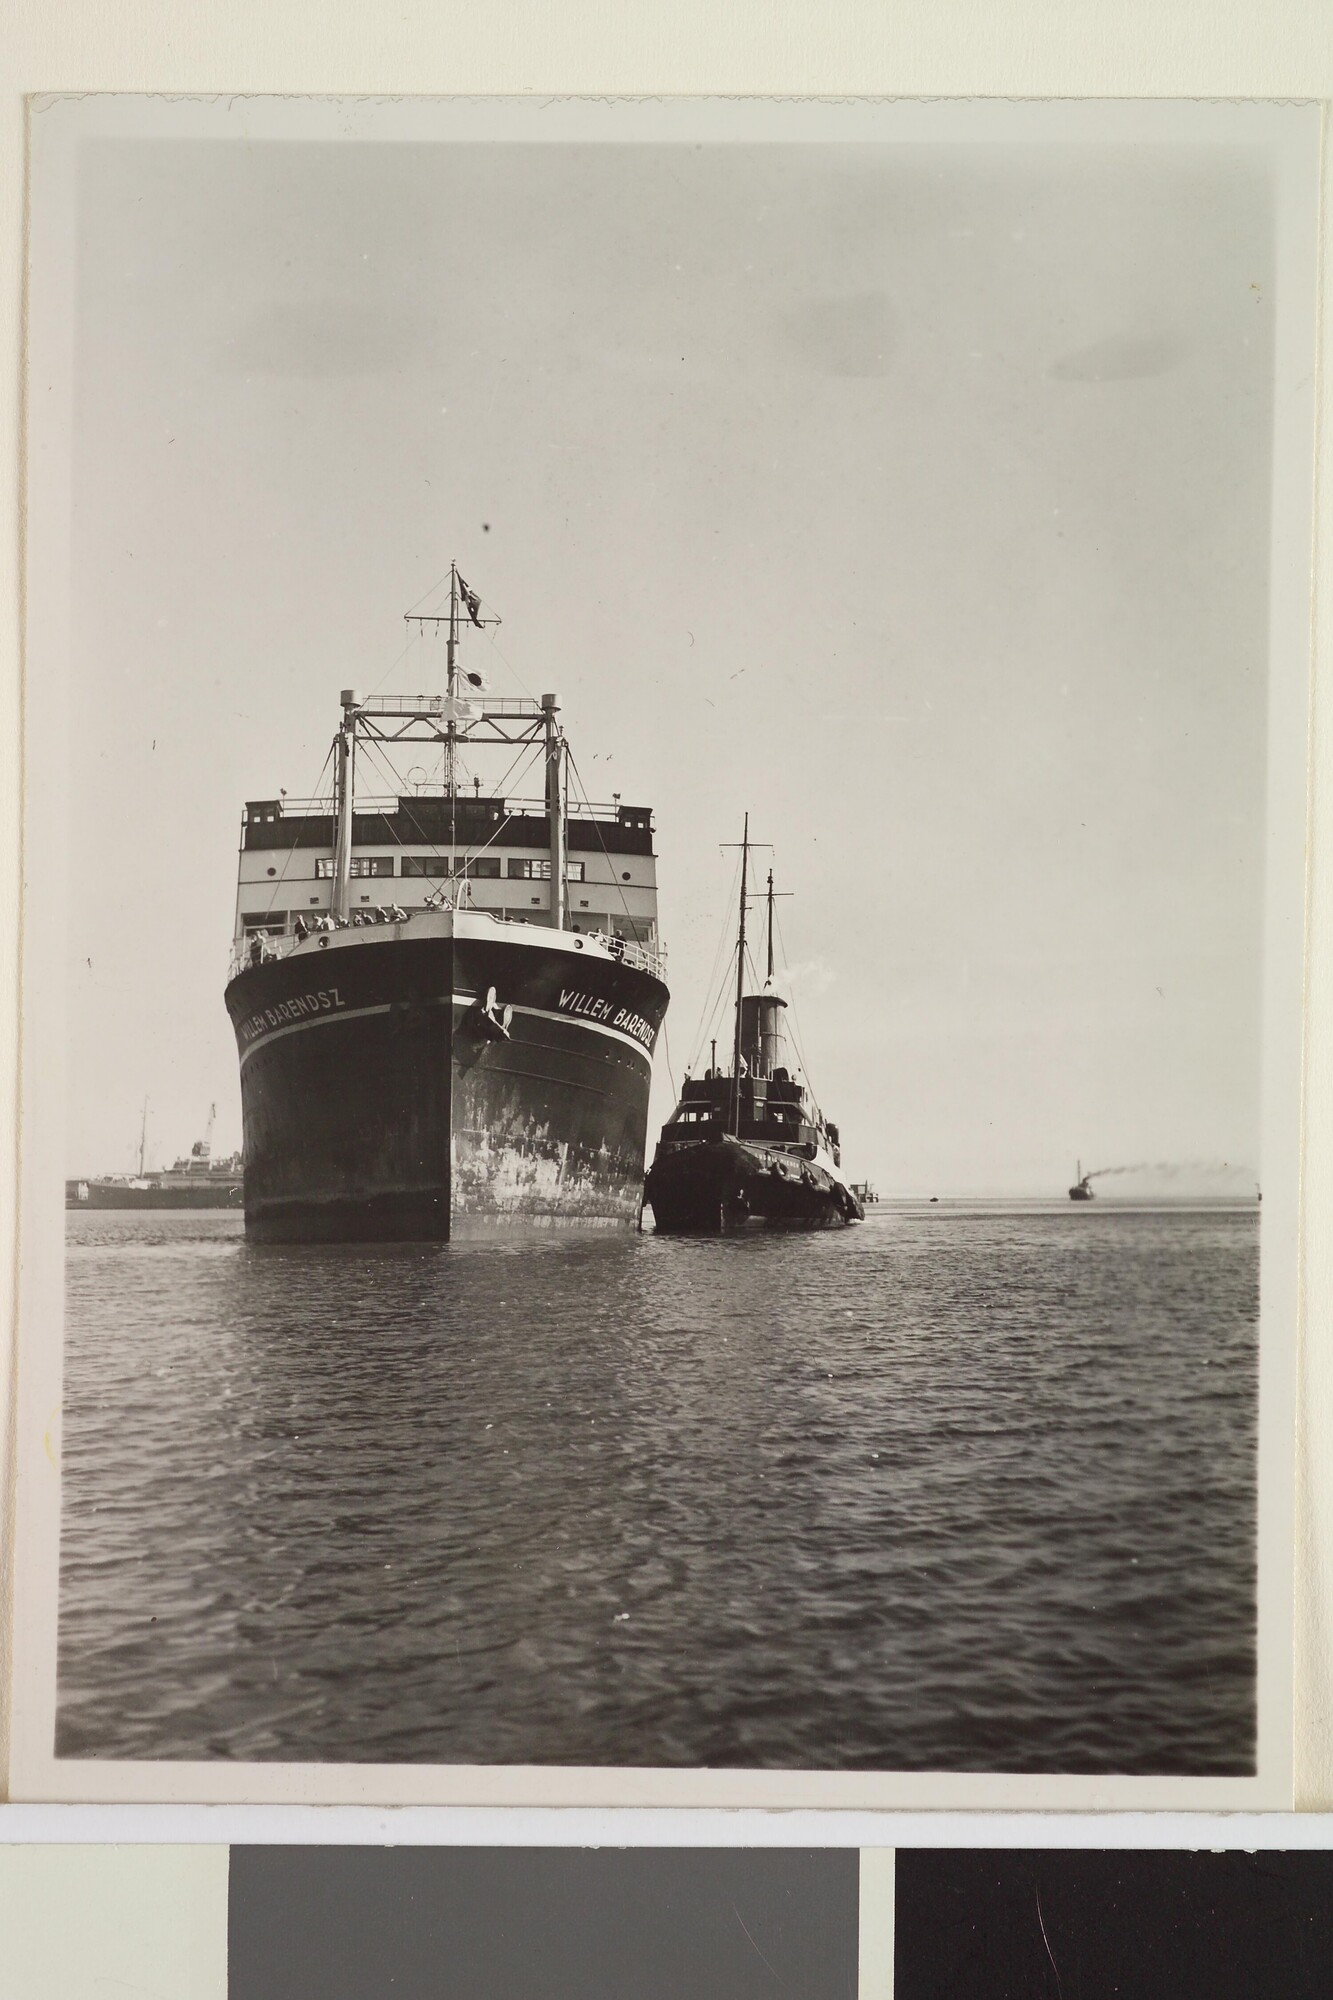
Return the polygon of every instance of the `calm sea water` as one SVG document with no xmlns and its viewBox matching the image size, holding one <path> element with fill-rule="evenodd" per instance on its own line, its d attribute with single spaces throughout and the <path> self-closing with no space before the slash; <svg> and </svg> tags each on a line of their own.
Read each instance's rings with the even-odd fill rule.
<svg viewBox="0 0 1333 2000">
<path fill-rule="evenodd" d="M 70 1216 L 58 1743 L 64 1756 L 1229 1773 L 1253 1768 L 1258 1214 L 1223 1208 L 1134 1210 L 1102 1202 L 1090 1208 L 879 1207 L 859 1229 L 803 1237 L 557 1239 L 516 1248 L 247 1248 L 235 1215 Z"/>
</svg>

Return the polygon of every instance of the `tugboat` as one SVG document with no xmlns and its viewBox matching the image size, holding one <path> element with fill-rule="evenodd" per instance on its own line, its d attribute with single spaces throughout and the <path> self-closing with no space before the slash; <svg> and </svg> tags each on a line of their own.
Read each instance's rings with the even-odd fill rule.
<svg viewBox="0 0 1333 2000">
<path fill-rule="evenodd" d="M 658 1232 L 718 1232 L 750 1226 L 831 1227 L 865 1219 L 862 1201 L 841 1172 L 839 1130 L 825 1118 L 788 1062 L 783 1017 L 787 1004 L 774 985 L 773 878 L 769 871 L 767 894 L 767 976 L 760 991 L 747 991 L 746 913 L 749 900 L 749 843 L 747 814 L 742 843 L 733 1058 L 730 1074 L 712 1065 L 701 1079 L 685 1078 L 679 1104 L 663 1129 L 643 1193 Z"/>
<path fill-rule="evenodd" d="M 1086 1202 L 1094 1199 L 1094 1192 L 1091 1186 L 1092 1173 L 1082 1174 L 1081 1161 L 1076 1161 L 1076 1183 L 1068 1189 L 1069 1200 L 1077 1202 Z"/>
<path fill-rule="evenodd" d="M 343 691 L 331 799 L 249 801 L 243 817 L 231 977 L 224 996 L 239 1048 L 246 1236 L 258 1242 L 446 1241 L 459 1236 L 499 1237 L 560 1227 L 634 1230 L 640 1218 L 653 1055 L 668 1000 L 658 939 L 653 819 L 648 807 L 567 803 L 572 761 L 552 693 L 536 700 L 490 697 L 483 674 L 460 663 L 460 619 L 480 629 L 497 622 L 451 564 L 447 604 L 408 622 L 447 638 L 445 692 L 392 698 Z M 464 771 L 462 759 L 486 751 L 509 767 L 497 788 Z M 367 799 L 356 784 L 358 763 L 388 771 L 393 794 Z M 420 745 L 438 775 L 399 776 L 394 756 Z M 514 796 L 525 766 L 536 773 L 538 797 Z"/>
</svg>

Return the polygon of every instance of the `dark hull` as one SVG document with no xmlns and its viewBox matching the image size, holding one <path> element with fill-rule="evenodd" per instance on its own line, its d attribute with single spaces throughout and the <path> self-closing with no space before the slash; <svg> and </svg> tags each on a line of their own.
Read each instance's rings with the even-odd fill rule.
<svg viewBox="0 0 1333 2000">
<path fill-rule="evenodd" d="M 802 1228 L 839 1227 L 864 1218 L 864 1209 L 848 1187 L 818 1164 L 781 1149 L 729 1138 L 659 1149 L 646 1183 L 645 1197 L 659 1232 L 714 1232 L 754 1226 Z"/>
<path fill-rule="evenodd" d="M 446 1240 L 459 1235 L 505 1235 L 553 1227 L 634 1228 L 640 1210 L 652 1049 L 669 996 L 661 982 L 642 970 L 556 942 L 552 934 L 507 930 L 481 919 L 427 929 L 420 922 L 306 946 L 279 962 L 246 969 L 226 989 L 241 1056 L 247 1235 L 262 1241 Z M 513 1009 L 506 1038 L 485 1017 L 482 1004 L 492 988 L 498 1012 Z"/>
<path fill-rule="evenodd" d="M 243 1199 L 242 1184 L 236 1181 L 213 1185 L 168 1185 L 141 1187 L 126 1184 L 79 1181 L 67 1186 L 66 1207 L 73 1210 L 143 1210 L 240 1208 Z"/>
</svg>

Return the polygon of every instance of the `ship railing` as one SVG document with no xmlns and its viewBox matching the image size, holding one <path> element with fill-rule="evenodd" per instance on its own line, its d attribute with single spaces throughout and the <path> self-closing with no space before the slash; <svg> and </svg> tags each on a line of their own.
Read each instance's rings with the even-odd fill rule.
<svg viewBox="0 0 1333 2000">
<path fill-rule="evenodd" d="M 291 933 L 271 932 L 263 934 L 262 957 L 257 958 L 253 953 L 254 933 L 232 943 L 229 961 L 229 979 L 257 963 L 273 963 L 288 955 L 299 940 Z"/>
<path fill-rule="evenodd" d="M 356 793 L 356 816 L 387 816 L 397 812 L 401 798 L 441 799 L 450 796 L 444 784 L 421 783 L 402 793 L 382 794 Z M 327 796 L 321 799 L 284 797 L 281 802 L 281 817 L 283 821 L 309 817 L 329 818 L 332 812 L 332 801 Z M 505 797 L 486 801 L 498 807 L 504 818 L 546 818 L 548 809 L 544 798 Z M 569 819 L 617 824 L 621 810 L 620 802 L 585 802 L 580 799 L 576 810 L 570 810 Z M 471 793 L 458 793 L 460 808 L 474 804 Z"/>
<path fill-rule="evenodd" d="M 229 962 L 229 979 L 256 963 L 273 963 L 289 955 L 300 941 L 291 931 L 254 933 L 233 942 Z M 595 931 L 579 934 L 594 940 L 608 949 L 614 959 L 665 981 L 666 973 L 666 953 L 664 948 Z M 263 936 L 262 957 L 257 961 L 252 953 L 255 935 Z M 471 914 L 488 914 L 501 923 L 508 921 L 495 912 L 476 912 Z"/>
<path fill-rule="evenodd" d="M 666 954 L 663 947 L 644 944 L 597 931 L 582 934 L 592 938 L 609 949 L 616 960 L 665 980 Z"/>
<path fill-rule="evenodd" d="M 357 712 L 368 716 L 417 717 L 448 716 L 449 698 L 443 694 L 427 695 L 391 697 L 371 696 L 357 704 Z M 455 700 L 477 716 L 494 715 L 503 717 L 540 718 L 544 712 L 540 704 L 530 698 L 494 696 L 464 687 Z"/>
</svg>

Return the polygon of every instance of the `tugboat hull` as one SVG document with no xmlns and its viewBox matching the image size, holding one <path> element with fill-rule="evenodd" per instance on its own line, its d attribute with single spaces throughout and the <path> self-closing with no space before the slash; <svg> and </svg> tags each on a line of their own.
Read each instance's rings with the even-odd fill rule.
<svg viewBox="0 0 1333 2000">
<path fill-rule="evenodd" d="M 786 1150 L 723 1136 L 660 1151 L 648 1176 L 644 1194 L 659 1233 L 714 1233 L 749 1227 L 808 1228 L 838 1227 L 864 1219 L 864 1208 L 847 1183 L 821 1163 Z"/>
</svg>

